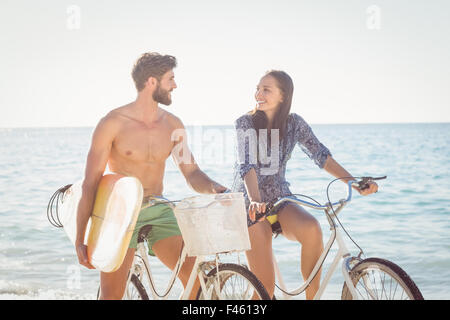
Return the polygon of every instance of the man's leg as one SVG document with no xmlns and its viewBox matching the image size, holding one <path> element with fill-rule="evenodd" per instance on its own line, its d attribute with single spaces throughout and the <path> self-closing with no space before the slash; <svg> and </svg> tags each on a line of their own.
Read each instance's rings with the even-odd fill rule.
<svg viewBox="0 0 450 320">
<path fill-rule="evenodd" d="M 178 235 L 177 236 L 173 236 L 163 239 L 157 241 L 153 244 L 152 249 L 155 254 L 169 269 L 174 270 L 179 259 L 182 248 L 182 237 Z M 195 257 L 186 257 L 184 264 L 181 267 L 178 276 L 182 283 L 185 289 L 191 273 L 191 272 L 195 262 Z M 200 285 L 198 278 L 197 277 L 193 287 L 189 299 L 195 299 Z"/>
<path fill-rule="evenodd" d="M 109 273 L 101 272 L 100 277 L 100 283 L 101 289 L 100 296 L 100 300 L 118 300 L 122 299 L 124 293 L 129 270 L 133 261 L 136 249 L 133 248 L 129 248 L 122 264 L 120 268 L 114 272 Z"/>
</svg>

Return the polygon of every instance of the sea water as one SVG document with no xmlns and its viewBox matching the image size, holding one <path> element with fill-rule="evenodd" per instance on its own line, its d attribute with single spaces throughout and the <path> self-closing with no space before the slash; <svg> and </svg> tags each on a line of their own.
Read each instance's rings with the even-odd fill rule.
<svg viewBox="0 0 450 320">
<path fill-rule="evenodd" d="M 387 179 L 379 182 L 379 192 L 366 197 L 354 193 L 353 201 L 339 214 L 342 225 L 359 247 L 363 248 L 365 257 L 378 257 L 391 260 L 402 267 L 416 283 L 426 299 L 450 299 L 450 123 L 430 124 L 312 125 L 313 130 L 322 143 L 328 147 L 336 160 L 354 176 L 376 176 L 387 175 Z M 46 212 L 48 200 L 58 188 L 82 179 L 93 128 L 20 128 L 0 130 L 0 299 L 95 299 L 99 282 L 99 272 L 79 266 L 74 247 L 63 230 L 53 227 L 47 220 Z M 233 128 L 224 126 L 188 127 L 189 143 L 200 168 L 213 179 L 227 186 L 231 186 L 234 159 Z M 286 179 L 290 182 L 292 192 L 310 196 L 322 203 L 327 202 L 326 187 L 333 177 L 317 166 L 297 147 L 287 165 Z M 301 246 L 280 236 L 273 240 L 274 251 L 287 287 L 293 289 L 301 286 L 300 258 Z M 164 195 L 174 201 L 196 194 L 188 186 L 170 157 L 166 166 Z M 171 274 L 155 257 L 150 261 L 159 292 L 164 291 Z M 339 266 L 324 294 L 324 299 L 339 299 L 344 279 Z M 336 201 L 346 196 L 346 186 L 338 181 L 330 187 L 330 200 Z M 308 209 L 322 224 L 325 243 L 330 235 L 329 226 L 323 212 Z M 245 254 L 227 255 L 220 259 L 246 263 Z M 335 245 L 325 261 L 322 274 L 326 274 L 336 250 Z M 358 254 L 359 250 L 347 236 L 346 244 L 352 253 Z M 175 292 L 170 298 L 177 298 L 182 285 L 177 280 Z M 303 293 L 293 299 L 305 299 Z"/>
</svg>

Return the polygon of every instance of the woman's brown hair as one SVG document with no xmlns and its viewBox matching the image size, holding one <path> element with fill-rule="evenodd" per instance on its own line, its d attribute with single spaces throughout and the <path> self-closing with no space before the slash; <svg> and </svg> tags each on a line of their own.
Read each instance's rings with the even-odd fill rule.
<svg viewBox="0 0 450 320">
<path fill-rule="evenodd" d="M 272 70 L 265 73 L 264 77 L 268 76 L 272 76 L 276 80 L 278 88 L 280 89 L 283 98 L 278 107 L 277 113 L 275 115 L 271 129 L 279 129 L 279 134 L 280 142 L 284 137 L 286 132 L 287 120 L 291 108 L 293 93 L 293 82 L 290 76 L 286 72 L 278 70 Z M 268 120 L 266 115 L 263 111 L 255 109 L 250 112 L 252 117 L 253 125 L 257 132 L 259 132 L 259 129 L 268 129 Z M 269 136 L 270 138 L 270 131 Z"/>
</svg>

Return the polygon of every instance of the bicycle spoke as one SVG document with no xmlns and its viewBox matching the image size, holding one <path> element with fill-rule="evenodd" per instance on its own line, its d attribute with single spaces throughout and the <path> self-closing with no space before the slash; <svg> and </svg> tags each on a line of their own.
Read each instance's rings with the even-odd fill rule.
<svg viewBox="0 0 450 320">
<path fill-rule="evenodd" d="M 358 281 L 359 282 L 355 285 L 355 289 L 359 294 L 363 299 L 363 295 L 359 289 L 358 283 L 360 282 Z M 368 298 L 369 298 L 368 293 L 368 292 L 369 291 L 365 290 L 367 297 Z M 362 286 L 365 287 L 364 283 Z"/>
<path fill-rule="evenodd" d="M 216 287 L 213 289 L 214 294 L 211 299 L 241 300 L 249 300 L 255 297 L 261 299 L 262 297 L 258 290 L 254 286 L 248 277 L 242 274 L 242 271 L 226 270 L 220 270 L 218 274 L 211 276 L 209 281 L 209 285 Z M 217 286 L 217 280 L 220 276 L 220 287 Z M 201 295 L 203 299 L 208 298 L 204 295 Z M 263 297 L 266 299 L 268 297 Z"/>
<path fill-rule="evenodd" d="M 251 291 L 250 285 L 247 285 L 247 286 L 244 292 L 243 296 L 245 297 L 249 296 L 248 293 L 250 289 Z"/>
<path fill-rule="evenodd" d="M 392 289 L 392 280 L 391 278 L 389 289 L 389 296 L 392 297 L 392 293 L 391 295 Z"/>
<path fill-rule="evenodd" d="M 398 286 L 398 282 L 397 281 L 395 288 L 394 287 L 394 292 L 393 296 L 395 296 Z"/>
<path fill-rule="evenodd" d="M 380 274 L 381 290 L 381 299 L 383 295 L 383 291 L 385 295 L 388 300 L 388 297 L 385 290 L 384 286 L 385 276 L 387 274 L 383 273 L 383 278 L 381 278 L 381 272 Z"/>
<path fill-rule="evenodd" d="M 376 300 L 379 300 L 378 293 L 378 289 L 376 285 L 376 278 L 374 274 L 374 270 L 371 271 L 373 277 L 372 290 L 375 294 L 376 296 Z"/>
<path fill-rule="evenodd" d="M 371 275 L 372 271 L 371 270 L 367 270 L 363 277 L 364 288 L 365 288 L 368 295 L 368 299 L 376 299 L 376 296 L 374 296 L 373 285 L 373 281 Z"/>
<path fill-rule="evenodd" d="M 396 299 L 403 300 L 407 300 L 411 298 L 401 282 L 389 273 L 376 267 L 370 267 L 370 266 L 356 275 L 352 276 L 356 280 L 355 285 L 355 289 L 357 294 L 360 299 L 379 300 L 392 300 Z M 347 293 L 351 296 L 350 292 Z"/>
</svg>

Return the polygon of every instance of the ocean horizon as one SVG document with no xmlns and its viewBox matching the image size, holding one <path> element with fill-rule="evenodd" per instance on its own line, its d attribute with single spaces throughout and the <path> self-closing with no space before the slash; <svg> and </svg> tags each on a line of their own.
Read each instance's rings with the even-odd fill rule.
<svg viewBox="0 0 450 320">
<path fill-rule="evenodd" d="M 332 126 L 336 125 L 337 126 L 341 125 L 345 126 L 350 125 L 425 125 L 446 124 L 450 124 L 450 122 L 446 121 L 436 121 L 432 122 L 371 122 L 365 123 L 361 122 L 351 123 L 308 123 L 312 126 Z M 95 128 L 95 125 L 82 125 L 60 126 L 41 126 L 38 125 L 34 126 L 6 126 L 0 127 L 0 130 L 5 129 L 65 129 L 88 128 Z M 234 124 L 195 124 L 183 123 L 187 127 L 203 126 L 210 127 L 234 127 Z"/>
</svg>

